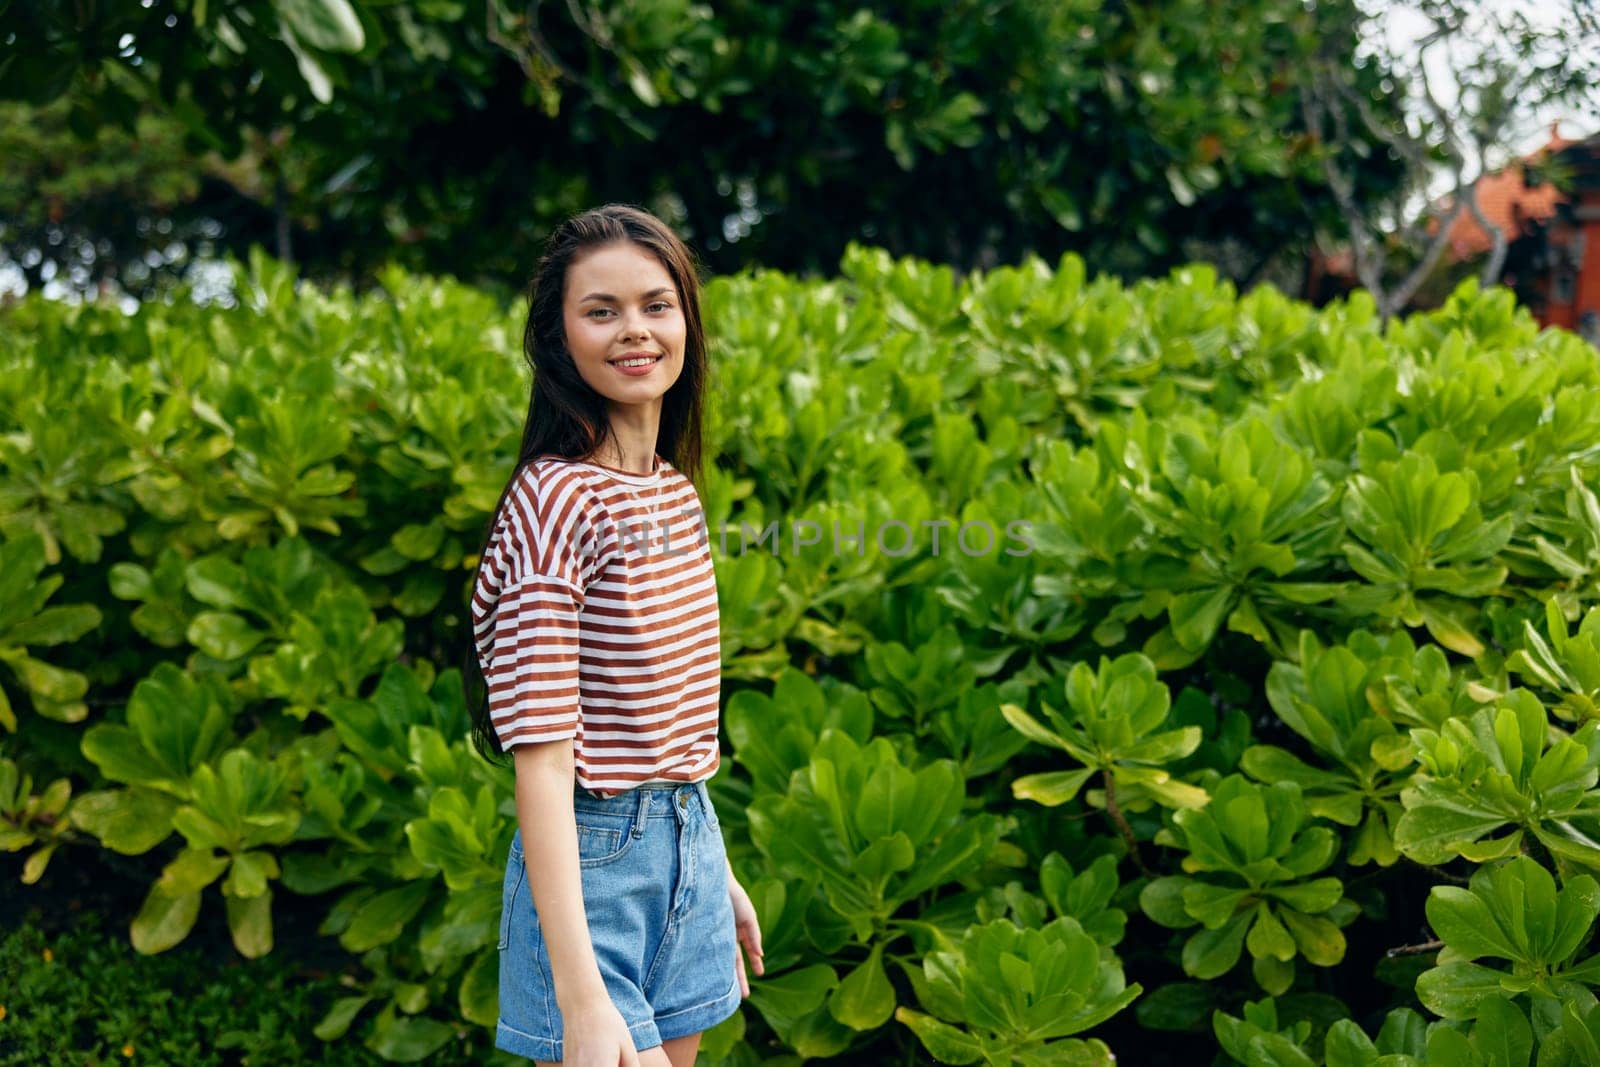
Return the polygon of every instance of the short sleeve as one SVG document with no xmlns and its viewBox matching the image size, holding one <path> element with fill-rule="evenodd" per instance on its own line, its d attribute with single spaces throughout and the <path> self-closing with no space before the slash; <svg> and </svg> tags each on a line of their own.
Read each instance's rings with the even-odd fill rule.
<svg viewBox="0 0 1600 1067">
<path fill-rule="evenodd" d="M 519 476 L 507 497 L 499 527 L 499 557 L 504 578 L 495 607 L 491 638 L 491 667 L 485 674 L 491 719 L 504 751 L 518 744 L 576 737 L 579 727 L 580 616 L 584 601 L 585 539 L 576 487 L 547 487 L 543 493 L 530 477 Z"/>
</svg>

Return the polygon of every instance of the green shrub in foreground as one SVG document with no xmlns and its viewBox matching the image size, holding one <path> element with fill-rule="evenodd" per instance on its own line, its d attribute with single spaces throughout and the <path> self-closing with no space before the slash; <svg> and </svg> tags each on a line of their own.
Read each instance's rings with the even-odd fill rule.
<svg viewBox="0 0 1600 1067">
<path fill-rule="evenodd" d="M 1465 1063 L 1523 1019 L 1530 1049 L 1584 1049 L 1598 1028 L 1582 1002 L 1551 1012 L 1535 994 L 1555 980 L 1586 988 L 1600 756 L 1594 654 L 1600 583 L 1600 358 L 1572 334 L 1540 330 L 1502 293 L 1461 289 L 1442 310 L 1380 328 L 1364 295 L 1316 312 L 1263 288 L 1241 297 L 1200 267 L 1129 287 L 1035 260 L 970 278 L 852 248 L 836 282 L 802 282 L 766 272 L 715 281 L 706 296 L 717 378 L 702 496 L 718 550 L 728 757 L 714 783 L 734 863 L 761 913 L 769 969 L 739 1013 L 704 1039 L 705 1063 L 916 1061 L 934 1047 L 993 1063 L 1159 1061 L 1214 1037 L 1219 1058 L 1338 1064 L 1369 1053 Z M 155 960 L 216 918 L 242 957 L 273 960 L 283 905 L 316 912 L 357 975 L 314 1028 L 318 1038 L 416 1061 L 494 1023 L 500 872 L 514 826 L 510 774 L 471 752 L 456 672 L 472 551 L 505 478 L 526 393 L 510 359 L 516 319 L 462 288 L 392 273 L 377 296 L 316 292 L 261 257 L 240 270 L 241 308 L 146 307 L 137 316 L 26 300 L 0 318 L 0 587 L 18 591 L 0 628 L 0 731 L 0 846 L 27 853 L 30 874 L 90 846 L 145 864 L 129 937 Z M 1545 872 L 1571 955 L 1459 958 L 1431 947 L 1439 886 L 1476 893 L 1509 860 Z M 957 552 L 952 537 L 1028 521 L 1032 552 Z M 894 518 L 923 536 L 908 553 L 882 551 L 873 527 Z M 716 538 L 721 523 L 780 531 L 780 546 Z M 861 550 L 834 551 L 828 534 L 868 524 Z M 809 549 L 790 536 L 805 521 L 824 533 Z M 923 524 L 943 522 L 944 551 L 932 553 Z M 1385 950 L 1404 946 L 1417 969 L 1391 967 Z"/>
</svg>

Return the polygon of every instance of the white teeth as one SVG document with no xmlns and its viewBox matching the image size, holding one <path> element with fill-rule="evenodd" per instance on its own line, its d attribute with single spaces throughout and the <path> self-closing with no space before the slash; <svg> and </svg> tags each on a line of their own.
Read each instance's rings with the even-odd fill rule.
<svg viewBox="0 0 1600 1067">
<path fill-rule="evenodd" d="M 642 358 L 617 361 L 616 365 L 627 367 L 634 367 L 646 365 L 655 362 L 658 357 L 650 357 L 648 358 Z"/>
</svg>

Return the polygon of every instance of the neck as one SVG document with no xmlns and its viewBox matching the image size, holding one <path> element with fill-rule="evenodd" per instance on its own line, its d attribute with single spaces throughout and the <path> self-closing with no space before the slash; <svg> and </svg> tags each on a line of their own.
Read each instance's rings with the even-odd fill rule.
<svg viewBox="0 0 1600 1067">
<path fill-rule="evenodd" d="M 600 464 L 642 475 L 651 474 L 655 467 L 655 454 L 632 450 L 626 457 L 615 449 L 599 450 L 593 454 L 593 460 Z"/>
<path fill-rule="evenodd" d="M 596 462 L 641 475 L 647 475 L 653 472 L 660 428 L 660 406 L 658 400 L 654 406 L 637 405 L 608 411 L 609 430 L 592 457 Z"/>
</svg>

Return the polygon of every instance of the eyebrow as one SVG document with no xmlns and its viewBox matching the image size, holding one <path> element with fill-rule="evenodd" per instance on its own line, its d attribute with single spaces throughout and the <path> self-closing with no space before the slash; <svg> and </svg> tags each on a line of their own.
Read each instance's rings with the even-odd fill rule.
<svg viewBox="0 0 1600 1067">
<path fill-rule="evenodd" d="M 578 302 L 599 301 L 617 302 L 618 298 L 610 293 L 589 293 Z M 643 298 L 648 299 L 664 294 L 673 293 L 672 287 L 660 287 L 643 294 Z"/>
</svg>

